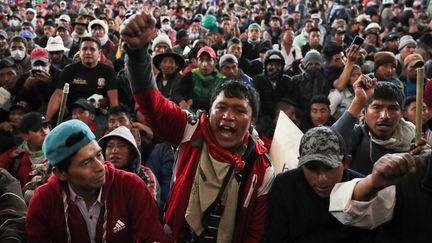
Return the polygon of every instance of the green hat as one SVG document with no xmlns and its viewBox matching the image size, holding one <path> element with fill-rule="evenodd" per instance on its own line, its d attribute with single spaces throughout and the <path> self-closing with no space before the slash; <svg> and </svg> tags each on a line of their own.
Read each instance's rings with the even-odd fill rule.
<svg viewBox="0 0 432 243">
<path fill-rule="evenodd" d="M 204 17 L 202 20 L 201 25 L 205 28 L 209 30 L 213 33 L 217 33 L 218 29 L 216 28 L 218 27 L 217 22 L 217 18 L 213 15 L 210 14 L 205 16 Z"/>
<path fill-rule="evenodd" d="M 47 136 L 43 144 L 42 149 L 46 157 L 51 165 L 55 166 L 55 165 L 76 153 L 77 151 L 94 140 L 95 140 L 95 136 L 87 125 L 81 121 L 76 119 L 74 119 L 62 123 L 53 129 Z"/>
<path fill-rule="evenodd" d="M 248 28 L 248 30 L 250 30 L 254 28 L 256 28 L 260 30 L 261 32 L 262 30 L 262 29 L 260 25 L 256 23 L 252 23 L 254 24 L 250 24 Z"/>
</svg>

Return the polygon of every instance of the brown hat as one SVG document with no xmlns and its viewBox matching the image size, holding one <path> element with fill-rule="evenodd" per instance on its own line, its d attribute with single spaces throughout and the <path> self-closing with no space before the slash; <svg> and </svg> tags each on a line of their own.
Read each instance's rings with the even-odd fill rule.
<svg viewBox="0 0 432 243">
<path fill-rule="evenodd" d="M 386 51 L 383 51 L 379 52 L 374 55 L 375 69 L 375 70 L 380 66 L 388 63 L 393 64 L 396 68 L 397 64 L 397 61 L 395 56 L 392 52 Z"/>
<path fill-rule="evenodd" d="M 78 25 L 82 25 L 87 26 L 88 24 L 88 23 L 87 19 L 83 16 L 79 15 L 81 16 L 78 16 L 72 24 L 72 26 Z"/>
<path fill-rule="evenodd" d="M 405 67 L 413 67 L 418 64 L 424 65 L 424 61 L 423 57 L 419 54 L 418 53 L 414 53 L 409 55 L 404 59 L 404 63 Z"/>
</svg>

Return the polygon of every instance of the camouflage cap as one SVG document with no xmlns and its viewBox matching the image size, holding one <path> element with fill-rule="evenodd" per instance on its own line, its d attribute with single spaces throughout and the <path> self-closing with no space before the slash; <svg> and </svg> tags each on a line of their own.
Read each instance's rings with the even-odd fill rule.
<svg viewBox="0 0 432 243">
<path fill-rule="evenodd" d="M 329 127 L 323 126 L 319 126 L 321 127 L 316 127 L 309 130 L 304 134 L 300 142 L 299 155 L 300 153 L 298 167 L 300 167 L 311 161 L 319 161 L 328 166 L 332 168 L 336 168 L 340 166 L 346 150 L 345 143 L 341 135 Z"/>
</svg>

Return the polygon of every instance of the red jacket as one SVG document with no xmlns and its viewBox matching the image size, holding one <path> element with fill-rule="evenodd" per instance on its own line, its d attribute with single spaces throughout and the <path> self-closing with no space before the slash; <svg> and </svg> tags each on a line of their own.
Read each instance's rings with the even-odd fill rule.
<svg viewBox="0 0 432 243">
<path fill-rule="evenodd" d="M 175 147 L 181 146 L 181 150 L 178 158 L 176 174 L 170 198 L 168 199 L 165 217 L 165 221 L 171 229 L 176 242 L 184 242 L 184 237 L 186 236 L 187 224 L 185 220 L 185 213 L 187 208 L 193 180 L 200 157 L 201 151 L 201 147 L 191 146 L 191 141 L 202 134 L 199 124 L 194 126 L 189 123 L 187 114 L 174 104 L 165 98 L 155 89 L 151 89 L 134 95 L 141 112 L 151 124 L 156 133 L 168 141 Z M 236 217 L 236 222 L 233 242 L 258 242 L 262 235 L 264 228 L 264 224 L 268 201 L 268 192 L 272 183 L 274 170 L 266 156 L 264 154 L 267 150 L 257 142 L 254 149 L 258 156 L 253 166 L 246 184 L 241 201 L 241 206 L 238 211 Z"/>
<path fill-rule="evenodd" d="M 27 153 L 23 150 L 16 156 L 13 152 L 21 147 L 13 147 L 2 154 L 0 154 L 0 168 L 4 168 L 16 178 L 20 181 L 22 187 L 33 178 L 33 175 L 30 175 L 30 172 L 32 172 L 32 165 L 29 157 Z M 16 165 L 14 163 L 20 163 Z"/>
<path fill-rule="evenodd" d="M 107 162 L 105 166 L 106 170 L 106 181 L 102 191 L 101 200 L 104 204 L 101 210 L 96 229 L 96 242 L 102 242 L 104 218 L 104 213 L 107 212 L 106 219 L 106 242 L 152 242 L 156 241 L 163 242 L 167 242 L 167 239 L 158 220 L 158 213 L 155 203 L 147 189 L 145 183 L 135 174 L 115 169 L 112 164 Z M 56 176 L 51 176 L 48 183 L 38 187 L 30 203 L 27 214 L 26 223 L 27 243 L 62 242 L 67 242 L 67 237 L 65 216 L 62 198 L 63 193 L 67 194 L 68 216 L 68 222 L 71 238 L 71 242 L 90 243 L 85 222 L 79 209 L 69 198 L 69 191 L 67 183 L 59 181 Z M 119 229 L 119 221 L 124 225 Z"/>
</svg>

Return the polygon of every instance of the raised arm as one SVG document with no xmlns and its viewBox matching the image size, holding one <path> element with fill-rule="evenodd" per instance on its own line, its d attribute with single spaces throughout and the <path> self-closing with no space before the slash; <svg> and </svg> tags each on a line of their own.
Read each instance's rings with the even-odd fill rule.
<svg viewBox="0 0 432 243">
<path fill-rule="evenodd" d="M 353 85 L 355 94 L 355 96 L 350 106 L 336 122 L 332 126 L 335 130 L 341 134 L 348 146 L 348 150 L 351 150 L 351 147 L 356 145 L 352 141 L 354 129 L 353 129 L 356 122 L 359 117 L 364 106 L 369 98 L 373 95 L 376 84 L 376 79 L 371 79 L 364 75 L 361 75 L 358 79 Z"/>
<path fill-rule="evenodd" d="M 179 144 L 182 139 L 184 130 L 187 122 L 187 116 L 179 107 L 162 96 L 158 90 L 152 71 L 150 55 L 147 50 L 150 42 L 156 35 L 157 31 L 155 26 L 156 20 L 149 14 L 143 12 L 129 18 L 121 30 L 121 38 L 126 44 L 125 48 L 127 52 L 129 59 L 127 63 L 127 74 L 130 82 L 134 97 L 140 111 L 153 128 L 155 133 L 168 141 L 175 147 Z"/>
<path fill-rule="evenodd" d="M 127 44 L 125 46 L 129 59 L 127 63 L 128 76 L 132 86 L 133 93 L 144 91 L 157 88 L 151 69 L 151 58 L 147 51 L 148 46 L 151 41 L 157 34 L 157 30 L 155 27 L 155 19 L 150 15 L 143 13 L 141 14 L 137 14 L 127 20 L 127 21 L 122 27 L 120 32 L 122 40 Z"/>
<path fill-rule="evenodd" d="M 361 47 L 357 45 L 354 45 L 348 49 L 347 52 L 346 57 L 347 55 L 347 61 L 344 68 L 342 73 L 341 74 L 338 79 L 336 79 L 333 83 L 334 88 L 335 88 L 341 91 L 345 89 L 349 82 L 352 70 L 353 67 L 357 60 L 363 55 L 365 49 L 361 49 Z"/>
<path fill-rule="evenodd" d="M 370 229 L 374 228 L 392 219 L 393 215 L 393 211 L 396 203 L 396 198 L 395 185 L 402 181 L 405 176 L 416 171 L 416 164 L 414 158 L 407 152 L 402 154 L 387 154 L 379 159 L 374 165 L 372 173 L 363 179 L 355 179 L 351 181 L 336 184 L 331 193 L 329 211 L 335 217 L 343 224 Z"/>
</svg>

